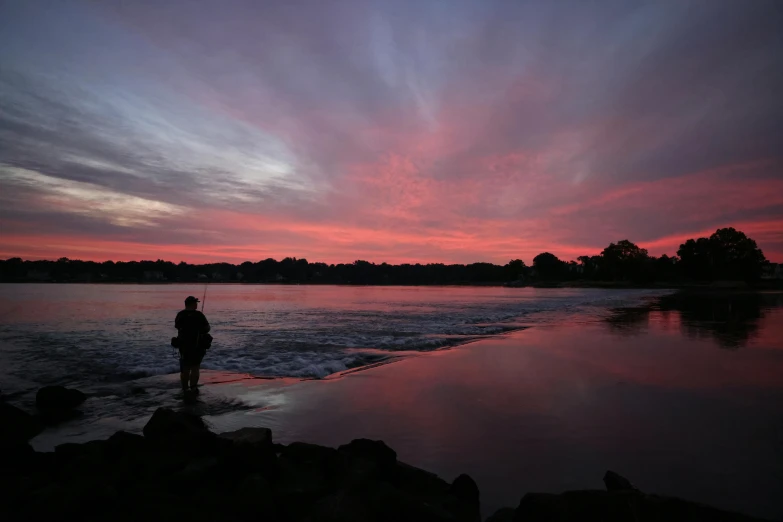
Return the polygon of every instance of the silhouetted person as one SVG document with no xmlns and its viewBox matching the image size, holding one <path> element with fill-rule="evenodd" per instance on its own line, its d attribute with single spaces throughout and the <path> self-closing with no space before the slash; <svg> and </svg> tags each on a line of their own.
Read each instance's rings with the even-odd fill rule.
<svg viewBox="0 0 783 522">
<path fill-rule="evenodd" d="M 196 297 L 190 296 L 185 299 L 185 309 L 179 312 L 175 319 L 175 327 L 178 331 L 178 347 L 180 354 L 180 374 L 183 391 L 189 391 L 198 392 L 197 386 L 200 374 L 200 365 L 205 354 L 210 326 L 204 314 L 197 309 L 199 301 Z"/>
</svg>

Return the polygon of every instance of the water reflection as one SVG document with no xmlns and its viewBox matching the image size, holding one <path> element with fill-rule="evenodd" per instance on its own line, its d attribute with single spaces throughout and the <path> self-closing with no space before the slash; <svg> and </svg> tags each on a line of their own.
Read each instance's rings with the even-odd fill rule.
<svg viewBox="0 0 783 522">
<path fill-rule="evenodd" d="M 661 319 L 666 323 L 678 322 L 682 333 L 690 337 L 697 338 L 708 337 L 714 339 L 720 347 L 731 350 L 735 350 L 745 346 L 759 334 L 761 321 L 772 309 L 783 308 L 783 293 L 761 292 L 693 292 L 688 291 L 667 295 L 640 307 L 617 309 L 605 322 L 614 333 L 622 335 L 636 335 L 647 330 L 652 319 Z"/>
</svg>

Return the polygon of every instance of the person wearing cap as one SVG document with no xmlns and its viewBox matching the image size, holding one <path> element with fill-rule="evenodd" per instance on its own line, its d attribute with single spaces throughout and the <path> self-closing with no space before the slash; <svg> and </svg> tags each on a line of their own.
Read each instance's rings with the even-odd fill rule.
<svg viewBox="0 0 783 522">
<path fill-rule="evenodd" d="M 175 327 L 178 331 L 178 347 L 180 354 L 180 373 L 182 389 L 186 392 L 189 390 L 198 394 L 198 384 L 200 373 L 200 365 L 206 352 L 206 343 L 210 329 L 210 326 L 204 314 L 197 309 L 199 301 L 195 296 L 188 296 L 185 300 L 185 309 L 179 312 L 175 319 Z"/>
</svg>

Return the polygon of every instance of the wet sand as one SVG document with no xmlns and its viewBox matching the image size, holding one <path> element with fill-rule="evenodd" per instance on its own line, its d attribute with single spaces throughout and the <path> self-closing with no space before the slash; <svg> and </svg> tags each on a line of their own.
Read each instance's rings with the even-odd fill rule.
<svg viewBox="0 0 783 522">
<path fill-rule="evenodd" d="M 643 491 L 676 496 L 758 516 L 779 518 L 783 513 L 779 492 L 783 490 L 783 353 L 776 328 L 739 350 L 722 350 L 712 337 L 685 337 L 676 318 L 660 316 L 628 330 L 600 324 L 532 328 L 443 351 L 416 354 L 391 363 L 318 380 L 279 379 L 261 380 L 238 374 L 204 372 L 202 394 L 194 405 L 180 401 L 177 376 L 154 377 L 133 382 L 139 389 L 88 399 L 85 419 L 42 434 L 34 440 L 35 449 L 47 449 L 63 442 L 104 438 L 120 428 L 138 432 L 157 406 L 173 405 L 203 414 L 217 432 L 248 426 L 271 427 L 277 442 L 303 441 L 335 446 L 360 437 L 381 439 L 397 450 L 400 460 L 436 472 L 448 481 L 463 472 L 473 476 L 482 491 L 482 510 L 487 515 L 500 506 L 515 506 L 523 492 L 602 488 L 601 477 L 607 468 L 631 478 Z"/>
</svg>

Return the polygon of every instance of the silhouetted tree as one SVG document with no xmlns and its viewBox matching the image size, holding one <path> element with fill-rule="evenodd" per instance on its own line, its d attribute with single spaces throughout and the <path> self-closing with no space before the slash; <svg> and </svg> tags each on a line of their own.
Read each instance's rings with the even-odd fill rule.
<svg viewBox="0 0 783 522">
<path fill-rule="evenodd" d="M 515 281 L 525 277 L 527 268 L 524 262 L 520 259 L 511 260 L 504 268 L 505 270 L 505 279 L 508 281 Z"/>
<path fill-rule="evenodd" d="M 732 228 L 719 229 L 708 238 L 690 239 L 681 245 L 677 253 L 681 260 L 683 271 L 687 277 L 699 280 L 755 280 L 760 278 L 762 267 L 766 260 L 764 254 L 758 247 L 755 241 L 749 238 L 743 233 Z"/>
<path fill-rule="evenodd" d="M 681 276 L 680 272 L 679 259 L 675 256 L 670 257 L 665 254 L 658 258 L 652 258 L 652 269 L 658 281 L 667 281 L 669 282 L 678 280 Z"/>
<path fill-rule="evenodd" d="M 588 279 L 592 279 L 596 277 L 598 273 L 600 266 L 601 256 L 585 256 L 579 256 L 577 260 L 582 268 L 582 277 Z"/>
<path fill-rule="evenodd" d="M 649 259 L 647 250 L 639 247 L 627 239 L 612 243 L 601 252 L 601 268 L 604 278 L 615 280 L 637 280 L 644 279 L 645 265 Z"/>
<path fill-rule="evenodd" d="M 697 280 L 711 280 L 713 277 L 713 265 L 711 259 L 711 250 L 708 238 L 703 238 L 693 239 L 688 239 L 685 243 L 680 245 L 677 253 L 681 260 L 682 270 L 686 277 Z"/>
<path fill-rule="evenodd" d="M 761 275 L 761 271 L 766 259 L 762 251 L 757 245 L 755 241 L 746 236 L 743 232 L 730 228 L 724 228 L 716 231 L 709 239 L 713 255 L 714 266 L 716 276 L 721 279 L 758 279 Z"/>
<path fill-rule="evenodd" d="M 107 262 L 102 263 L 61 258 L 56 261 L 24 261 L 17 257 L 0 261 L 0 281 L 115 281 L 120 282 L 183 281 L 305 282 L 346 284 L 494 284 L 515 281 L 531 272 L 523 260 L 515 259 L 502 266 L 490 263 L 454 264 L 377 264 L 362 260 L 347 264 L 310 263 L 305 259 L 287 257 L 280 261 L 270 258 L 256 262 L 247 261 L 237 265 L 227 263 L 191 264 L 183 262 L 176 264 L 159 259 L 155 261 Z M 757 279 L 766 260 L 754 241 L 741 232 L 730 228 L 719 230 L 709 238 L 690 239 L 680 246 L 679 257 L 650 257 L 646 250 L 627 240 L 612 243 L 596 256 L 578 256 L 578 262 L 563 262 L 549 252 L 540 253 L 533 261 L 533 267 L 540 278 L 545 280 L 598 279 L 644 281 L 674 281 L 684 277 L 703 280 L 722 279 Z"/>
<path fill-rule="evenodd" d="M 536 256 L 533 261 L 533 265 L 539 277 L 543 279 L 555 279 L 565 274 L 564 263 L 553 254 L 545 252 Z"/>
</svg>

